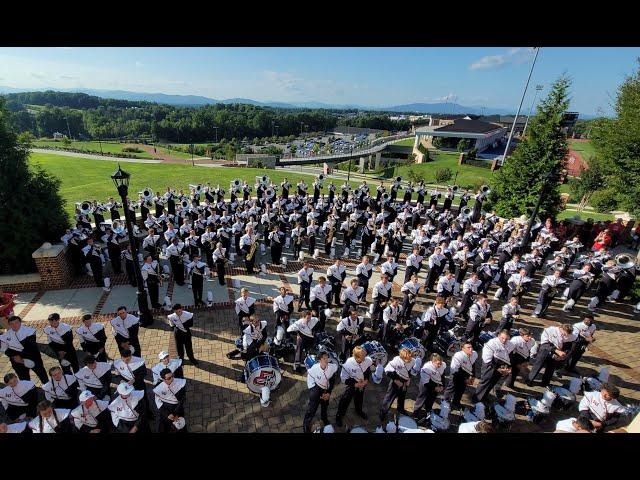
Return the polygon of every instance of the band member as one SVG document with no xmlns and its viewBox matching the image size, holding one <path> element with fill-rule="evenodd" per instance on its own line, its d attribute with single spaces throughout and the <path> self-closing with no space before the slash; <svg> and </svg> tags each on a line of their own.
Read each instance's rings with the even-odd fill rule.
<svg viewBox="0 0 640 480">
<path fill-rule="evenodd" d="M 483 282 L 478 278 L 478 274 L 474 272 L 471 274 L 470 278 L 465 281 L 463 285 L 463 297 L 460 306 L 460 315 L 464 318 L 468 318 L 468 312 L 473 302 L 474 297 L 478 295 Z"/>
<path fill-rule="evenodd" d="M 167 368 L 160 371 L 160 376 L 162 380 L 153 390 L 155 397 L 155 402 L 159 412 L 159 420 L 158 429 L 159 433 L 177 432 L 176 431 L 186 432 L 186 427 L 178 422 L 181 418 L 184 423 L 184 404 L 186 400 L 185 378 L 175 378 L 173 372 Z"/>
<path fill-rule="evenodd" d="M 442 247 L 436 247 L 434 253 L 428 258 L 429 271 L 427 275 L 425 286 L 425 292 L 429 292 L 433 290 L 433 287 L 437 280 L 440 276 L 445 265 L 446 257 L 442 253 Z"/>
<path fill-rule="evenodd" d="M 96 357 L 97 360 L 104 363 L 108 358 L 105 347 L 107 339 L 103 324 L 97 322 L 93 322 L 91 314 L 85 314 L 82 318 L 82 325 L 75 330 L 80 339 L 80 345 L 83 351 Z"/>
<path fill-rule="evenodd" d="M 360 304 L 361 299 L 363 296 L 364 288 L 358 285 L 359 281 L 356 279 L 352 279 L 350 282 L 350 286 L 345 289 L 341 294 L 341 298 L 343 305 L 341 314 L 341 318 L 344 318 L 348 316 L 350 311 L 356 309 Z"/>
<path fill-rule="evenodd" d="M 617 285 L 616 284 L 617 276 L 615 266 L 615 260 L 609 260 L 602 270 L 602 275 L 596 289 L 595 295 L 591 299 L 587 307 L 590 312 L 595 313 L 596 307 L 607 300 L 608 296 L 612 294 L 615 290 Z"/>
<path fill-rule="evenodd" d="M 235 310 L 238 317 L 238 322 L 241 334 L 244 330 L 245 326 L 245 319 L 247 319 L 246 322 L 248 322 L 248 317 L 249 317 L 255 314 L 255 298 L 249 296 L 249 292 L 247 288 L 241 288 L 241 297 L 235 301 Z"/>
<path fill-rule="evenodd" d="M 48 379 L 41 355 L 36 342 L 36 332 L 33 328 L 22 325 L 21 317 L 15 316 L 8 317 L 8 328 L 4 333 L 0 334 L 0 351 L 4 352 L 9 358 L 13 369 L 21 380 L 30 380 L 30 368 L 34 371 L 42 383 L 46 383 Z M 28 366 L 30 362 L 25 362 L 26 359 L 33 363 L 33 366 Z"/>
<path fill-rule="evenodd" d="M 488 394 L 503 377 L 511 374 L 511 359 L 510 355 L 513 349 L 513 345 L 509 341 L 510 335 L 508 330 L 501 330 L 497 337 L 486 342 L 483 347 L 482 354 L 482 364 L 480 382 L 472 399 L 472 403 L 482 402 Z"/>
<path fill-rule="evenodd" d="M 505 330 L 509 331 L 513 328 L 514 320 L 519 319 L 520 311 L 520 306 L 518 302 L 518 297 L 513 296 L 508 303 L 504 304 L 501 311 L 502 315 L 498 328 L 496 331 L 496 336 L 500 331 Z"/>
<path fill-rule="evenodd" d="M 191 279 L 192 290 L 194 301 L 194 306 L 205 305 L 202 299 L 204 278 L 209 276 L 210 272 L 206 263 L 202 262 L 199 254 L 193 255 L 193 260 L 186 267 Z"/>
<path fill-rule="evenodd" d="M 318 318 L 313 316 L 311 311 L 307 310 L 302 318 L 291 324 L 287 330 L 289 332 L 297 332 L 296 349 L 294 360 L 294 371 L 300 371 L 300 365 L 302 361 L 302 351 L 308 351 L 315 343 L 315 334 L 322 329 L 320 329 L 320 322 Z"/>
<path fill-rule="evenodd" d="M 507 381 L 507 386 L 513 389 L 518 374 L 524 374 L 526 370 L 525 369 L 529 365 L 531 350 L 535 344 L 531 332 L 528 328 L 524 327 L 519 329 L 519 336 L 512 337 L 509 341 L 512 347 L 510 355 L 511 373 Z"/>
<path fill-rule="evenodd" d="M 446 274 L 441 276 L 438 281 L 436 288 L 436 295 L 446 299 L 452 297 L 456 288 L 457 284 L 456 285 L 455 275 L 453 271 L 448 271 Z"/>
<path fill-rule="evenodd" d="M 239 244 L 240 250 L 241 248 L 245 255 L 245 266 L 247 270 L 247 274 L 251 275 L 254 274 L 255 256 L 257 249 L 257 243 L 259 240 L 258 235 L 254 234 L 252 227 L 248 227 L 245 235 L 241 237 Z"/>
<path fill-rule="evenodd" d="M 281 261 L 282 251 L 283 245 L 282 243 L 285 235 L 280 230 L 278 225 L 274 225 L 272 231 L 268 234 L 268 239 L 270 243 L 271 255 L 272 263 L 276 265 L 280 265 Z"/>
<path fill-rule="evenodd" d="M 62 408 L 53 408 L 52 403 L 47 400 L 42 400 L 37 406 L 37 416 L 30 421 L 28 425 L 33 433 L 65 433 L 70 431 L 69 415 L 71 410 Z"/>
<path fill-rule="evenodd" d="M 420 371 L 420 375 L 419 392 L 414 405 L 413 416 L 416 420 L 420 420 L 430 413 L 437 396 L 444 391 L 443 380 L 444 372 L 446 368 L 446 364 L 437 353 L 432 353 L 429 362 L 425 362 Z M 421 413 L 424 409 L 424 415 Z"/>
<path fill-rule="evenodd" d="M 125 262 L 125 269 L 130 286 L 136 287 L 137 283 L 134 264 L 134 260 L 131 246 L 132 245 L 128 244 L 125 250 L 122 251 L 122 257 Z"/>
<path fill-rule="evenodd" d="M 85 358 L 83 362 L 85 366 L 75 374 L 81 391 L 89 391 L 98 398 L 110 400 L 112 374 L 111 370 L 112 366 L 111 362 L 99 362 L 93 355 L 89 354 Z"/>
<path fill-rule="evenodd" d="M 414 274 L 411 278 L 411 281 L 405 283 L 401 288 L 401 292 L 404 296 L 401 312 L 401 317 L 404 323 L 410 320 L 413 308 L 415 305 L 420 289 L 422 286 L 418 280 L 418 276 Z"/>
<path fill-rule="evenodd" d="M 474 365 L 479 355 L 473 349 L 473 344 L 467 341 L 461 345 L 461 350 L 455 353 L 451 360 L 450 369 L 450 377 L 444 393 L 444 399 L 450 403 L 452 409 L 461 409 L 460 401 L 465 391 L 467 386 L 472 386 L 475 380 L 474 369 Z"/>
<path fill-rule="evenodd" d="M 560 269 L 555 269 L 552 275 L 545 276 L 541 286 L 541 290 L 538 297 L 538 301 L 535 309 L 532 315 L 534 317 L 543 317 L 547 309 L 557 294 L 559 288 L 564 288 L 561 286 L 567 282 L 561 278 L 562 270 Z"/>
<path fill-rule="evenodd" d="M 310 296 L 312 308 L 319 316 L 319 320 L 320 322 L 318 327 L 321 332 L 325 330 L 326 316 L 324 311 L 329 305 L 331 300 L 332 288 L 326 281 L 325 276 L 320 276 L 318 279 L 318 284 L 311 289 Z"/>
<path fill-rule="evenodd" d="M 159 302 L 159 284 L 161 280 L 158 261 L 153 259 L 151 255 L 146 255 L 144 258 L 144 262 L 141 269 L 142 278 L 149 295 L 151 302 L 152 308 L 160 308 L 161 304 Z"/>
<path fill-rule="evenodd" d="M 397 411 L 398 415 L 408 415 L 404 407 L 407 389 L 410 383 L 410 377 L 414 362 L 410 349 L 402 348 L 397 356 L 387 363 L 384 370 L 390 380 L 387 389 L 382 405 L 379 412 L 379 417 L 384 427 L 388 413 L 394 400 L 397 400 Z"/>
<path fill-rule="evenodd" d="M 307 309 L 311 309 L 310 300 L 311 283 L 313 279 L 314 268 L 310 267 L 309 262 L 305 260 L 303 263 L 303 267 L 297 274 L 298 279 L 298 283 L 300 286 L 300 293 L 298 307 L 298 311 L 300 313 L 303 302 L 304 302 Z"/>
<path fill-rule="evenodd" d="M 552 433 L 591 433 L 593 427 L 589 420 L 584 417 L 580 417 L 576 418 L 574 417 L 568 419 L 562 420 L 556 423 L 555 431 Z"/>
<path fill-rule="evenodd" d="M 373 266 L 369 262 L 369 257 L 365 255 L 362 258 L 362 262 L 356 266 L 355 272 L 358 279 L 358 283 L 360 287 L 364 287 L 361 295 L 360 300 L 366 300 L 366 297 L 369 286 L 369 282 L 372 276 L 373 272 Z"/>
<path fill-rule="evenodd" d="M 115 433 L 135 433 L 146 431 L 147 404 L 144 400 L 145 394 L 144 390 L 137 390 L 130 384 L 123 382 L 117 388 L 118 396 L 109 404 L 109 408 L 112 422 L 115 428 Z"/>
<path fill-rule="evenodd" d="M 232 359 L 237 358 L 238 355 L 247 362 L 255 357 L 260 353 L 268 351 L 269 345 L 266 341 L 267 339 L 267 321 L 261 321 L 257 316 L 251 316 L 249 324 L 243 331 L 242 342 L 242 350 L 235 349 L 227 354 L 227 358 Z M 246 382 L 244 368 L 240 377 L 239 382 Z"/>
<path fill-rule="evenodd" d="M 122 358 L 115 361 L 113 366 L 117 374 L 121 377 L 123 381 L 131 385 L 137 389 L 135 390 L 145 390 L 145 383 L 144 381 L 147 369 L 143 358 L 131 355 L 133 354 L 127 350 L 122 352 Z"/>
<path fill-rule="evenodd" d="M 495 429 L 489 421 L 485 420 L 480 420 L 480 421 L 460 423 L 458 430 L 458 433 L 471 433 L 476 434 L 491 433 L 495 433 Z"/>
<path fill-rule="evenodd" d="M 59 408 L 65 408 L 74 409 L 78 404 L 78 384 L 77 379 L 74 375 L 68 374 L 64 374 L 60 367 L 52 367 L 49 372 L 51 378 L 47 383 L 42 386 L 46 399 L 53 403 L 54 407 Z"/>
<path fill-rule="evenodd" d="M 340 360 L 344 362 L 351 353 L 352 349 L 356 346 L 361 344 L 366 340 L 363 336 L 364 332 L 364 318 L 358 315 L 357 310 L 354 309 L 350 311 L 349 315 L 341 319 L 337 326 L 337 331 L 341 336 L 342 340 L 342 344 Z"/>
<path fill-rule="evenodd" d="M 160 235 L 156 234 L 155 228 L 148 228 L 148 236 L 143 239 L 142 247 L 152 258 L 152 260 L 158 260 L 160 251 L 161 241 Z"/>
<path fill-rule="evenodd" d="M 533 386 L 533 382 L 542 368 L 546 368 L 543 376 L 541 385 L 544 387 L 548 386 L 559 361 L 564 361 L 566 357 L 566 353 L 563 349 L 564 343 L 568 341 L 572 332 L 572 327 L 567 324 L 557 326 L 551 326 L 544 329 L 541 335 L 540 345 L 533 365 L 527 379 L 527 386 Z"/>
<path fill-rule="evenodd" d="M 173 309 L 174 313 L 167 316 L 169 324 L 173 332 L 178 356 L 182 362 L 184 360 L 185 351 L 192 365 L 197 366 L 198 362 L 195 358 L 193 351 L 191 330 L 190 329 L 193 325 L 193 315 L 194 314 L 183 310 L 182 304 L 174 304 Z"/>
<path fill-rule="evenodd" d="M 346 267 L 342 265 L 340 259 L 336 259 L 334 265 L 329 266 L 327 270 L 327 277 L 331 285 L 331 294 L 328 298 L 330 306 L 332 303 L 332 298 L 335 299 L 335 303 L 337 307 L 341 307 L 340 298 L 341 289 L 343 288 L 343 283 L 346 277 Z"/>
<path fill-rule="evenodd" d="M 307 373 L 307 384 L 309 391 L 309 401 L 308 406 L 303 423 L 303 433 L 311 433 L 311 423 L 316 413 L 319 405 L 321 409 L 321 418 L 325 426 L 329 424 L 328 415 L 328 409 L 330 396 L 334 386 L 335 380 L 335 374 L 338 370 L 338 366 L 329 362 L 328 352 L 320 351 L 316 358 L 319 361 L 309 369 Z"/>
<path fill-rule="evenodd" d="M 573 343 L 572 341 L 571 349 L 567 357 L 564 370 L 571 372 L 576 372 L 575 366 L 591 343 L 595 342 L 594 334 L 596 330 L 596 326 L 593 322 L 593 317 L 590 315 L 585 315 L 582 321 L 573 324 L 573 335 L 577 338 Z"/>
<path fill-rule="evenodd" d="M 599 391 L 586 392 L 579 404 L 579 418 L 586 418 L 590 423 L 594 432 L 602 432 L 607 427 L 615 425 L 618 421 L 621 414 L 625 412 L 625 408 L 619 403 L 618 398 L 620 393 L 618 388 L 614 385 L 610 383 L 603 383 Z"/>
<path fill-rule="evenodd" d="M 509 290 L 508 294 L 510 298 L 517 297 L 519 305 L 521 304 L 523 295 L 528 292 L 531 285 L 532 280 L 526 273 L 526 268 L 521 268 L 518 273 L 512 274 L 507 281 L 507 283 Z M 505 268 L 507 267 L 505 264 Z"/>
<path fill-rule="evenodd" d="M 374 308 L 372 316 L 373 327 L 376 329 L 382 328 L 380 317 L 391 296 L 392 285 L 389 281 L 387 275 L 382 275 L 380 281 L 374 285 L 372 292 L 372 297 Z"/>
<path fill-rule="evenodd" d="M 0 401 L 4 410 L 11 421 L 14 422 L 20 419 L 29 418 L 34 418 L 36 415 L 36 409 L 38 401 L 38 392 L 33 382 L 29 380 L 20 380 L 15 373 L 9 373 L 4 376 L 5 387 L 0 390 Z"/>
<path fill-rule="evenodd" d="M 223 247 L 221 242 L 218 242 L 215 249 L 212 254 L 212 259 L 215 264 L 218 280 L 220 285 L 225 285 L 225 272 L 226 264 L 228 260 L 226 256 L 227 249 Z"/>
<path fill-rule="evenodd" d="M 142 354 L 138 336 L 140 318 L 128 313 L 125 306 L 120 306 L 117 310 L 117 316 L 110 321 L 117 346 L 121 355 L 123 351 L 130 351 L 131 346 L 134 349 L 132 353 L 141 356 Z"/>
<path fill-rule="evenodd" d="M 482 327 L 490 323 L 492 319 L 492 314 L 490 305 L 487 302 L 487 296 L 484 294 L 478 294 L 474 303 L 469 310 L 469 320 L 466 327 L 463 340 L 470 341 L 474 344 L 476 343 L 480 334 Z"/>
<path fill-rule="evenodd" d="M 422 327 L 426 330 L 427 334 L 424 344 L 431 351 L 433 343 L 436 339 L 439 331 L 447 328 L 452 318 L 453 314 L 449 308 L 447 308 L 445 299 L 441 297 L 436 297 L 434 304 L 426 310 L 422 318 Z M 418 338 L 423 337 L 419 330 L 413 333 Z"/>
<path fill-rule="evenodd" d="M 81 404 L 70 412 L 70 419 L 71 425 L 77 432 L 84 433 L 108 433 L 110 428 L 110 417 L 108 408 L 109 406 L 109 401 L 97 399 L 92 392 L 87 390 L 80 393 L 79 400 Z"/>
<path fill-rule="evenodd" d="M 108 291 L 109 289 L 104 282 L 103 273 L 103 255 L 99 247 L 95 246 L 93 237 L 89 237 L 87 240 L 87 244 L 82 250 L 85 256 L 85 260 L 89 266 L 91 274 L 93 277 L 97 287 L 103 287 L 103 290 Z"/>
<path fill-rule="evenodd" d="M 338 410 L 336 416 L 336 426 L 342 427 L 342 420 L 353 398 L 356 414 L 366 421 L 369 416 L 363 411 L 364 395 L 364 391 L 371 377 L 375 383 L 380 383 L 382 379 L 382 365 L 375 365 L 375 363 L 367 354 L 366 350 L 360 346 L 353 347 L 353 354 L 343 365 L 340 374 L 341 380 L 346 386 L 344 391 L 338 402 Z M 379 370 L 375 372 L 372 376 L 372 369 Z"/>
<path fill-rule="evenodd" d="M 386 274 L 390 282 L 392 283 L 394 278 L 397 274 L 398 269 L 398 265 L 393 256 L 388 254 L 387 261 L 380 265 L 380 271 L 381 275 Z"/>
<path fill-rule="evenodd" d="M 184 263 L 182 253 L 185 244 L 176 236 L 172 239 L 171 244 L 167 248 L 166 253 L 169 257 L 173 277 L 177 285 L 183 286 L 185 282 L 184 273 Z"/>
<path fill-rule="evenodd" d="M 55 353 L 64 372 L 70 374 L 79 370 L 79 366 L 76 351 L 73 342 L 73 334 L 71 326 L 60 321 L 60 315 L 57 313 L 53 313 L 48 316 L 49 325 L 42 330 L 47 336 L 49 346 Z"/>
<path fill-rule="evenodd" d="M 584 293 L 590 286 L 594 279 L 594 274 L 591 272 L 592 268 L 592 264 L 587 263 L 580 269 L 575 270 L 572 274 L 573 278 L 567 290 L 565 290 L 567 301 L 563 307 L 563 311 L 567 312 L 572 310 L 573 306 L 577 303 Z"/>
<path fill-rule="evenodd" d="M 398 305 L 398 298 L 392 297 L 389 302 L 389 303 L 383 311 L 382 316 L 383 322 L 378 336 L 389 346 L 395 346 L 397 343 L 403 331 L 403 327 L 401 321 L 400 308 Z"/>
<path fill-rule="evenodd" d="M 169 369 L 173 373 L 175 378 L 184 378 L 184 375 L 182 365 L 183 361 L 178 358 L 171 359 L 169 353 L 165 351 L 158 352 L 159 363 L 158 363 L 152 367 L 153 383 L 154 386 L 161 382 L 160 372 L 165 369 Z"/>
<path fill-rule="evenodd" d="M 294 309 L 293 302 L 294 298 L 292 295 L 288 295 L 285 287 L 280 287 L 279 290 L 280 295 L 273 300 L 273 310 L 276 321 L 276 326 L 282 326 L 285 330 L 290 326 L 289 320 Z"/>
</svg>

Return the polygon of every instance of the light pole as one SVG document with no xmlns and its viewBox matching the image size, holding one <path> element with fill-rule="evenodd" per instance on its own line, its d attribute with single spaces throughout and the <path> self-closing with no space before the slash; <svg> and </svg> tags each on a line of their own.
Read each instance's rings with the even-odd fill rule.
<svg viewBox="0 0 640 480">
<path fill-rule="evenodd" d="M 125 221 L 129 238 L 133 260 L 133 264 L 137 286 L 137 292 L 136 292 L 141 325 L 146 327 L 152 324 L 154 320 L 153 316 L 149 308 L 140 266 L 138 260 L 138 252 L 137 245 L 132 226 L 131 212 L 127 203 L 127 199 L 130 174 L 122 170 L 119 164 L 117 171 L 111 177 L 116 187 L 121 198 L 125 214 Z M 136 221 L 134 216 L 133 221 Z"/>
<path fill-rule="evenodd" d="M 507 153 L 512 139 L 516 124 L 517 119 L 520 113 L 521 109 L 526 93 L 531 76 L 536 62 L 540 47 L 535 47 L 535 56 L 525 86 L 519 106 L 518 110 L 514 119 L 502 159 L 501 160 L 500 165 L 503 165 L 506 160 Z"/>
<path fill-rule="evenodd" d="M 536 85 L 536 89 L 529 113 L 526 120 L 524 128 L 522 133 L 522 137 L 524 137 L 528 124 L 528 122 L 532 112 L 538 92 L 539 92 L 543 89 L 543 85 Z"/>
</svg>

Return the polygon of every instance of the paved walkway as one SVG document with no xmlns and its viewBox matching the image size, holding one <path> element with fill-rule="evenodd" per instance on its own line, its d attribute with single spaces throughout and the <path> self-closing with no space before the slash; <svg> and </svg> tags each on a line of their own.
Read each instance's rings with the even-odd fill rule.
<svg viewBox="0 0 640 480">
<path fill-rule="evenodd" d="M 247 287 L 258 301 L 258 314 L 269 322 L 269 333 L 273 334 L 275 326 L 272 316 L 270 297 L 276 295 L 279 285 L 289 286 L 297 294 L 296 273 L 301 265 L 288 254 L 288 267 L 273 267 L 264 275 L 248 275 L 238 263 L 227 270 L 230 276 L 227 286 L 220 286 L 217 281 L 204 283 L 205 296 L 210 290 L 215 304 L 213 308 L 188 308 L 195 312 L 194 351 L 200 362 L 198 369 L 188 364 L 184 367 L 188 383 L 186 415 L 191 431 L 212 432 L 301 432 L 301 425 L 307 400 L 306 377 L 292 371 L 292 357 L 280 363 L 283 370 L 283 379 L 277 391 L 272 392 L 270 407 L 262 408 L 256 395 L 250 393 L 244 384 L 237 381 L 243 365 L 240 360 L 230 360 L 224 355 L 234 348 L 233 342 L 238 336 L 237 320 L 231 302 L 239 296 L 239 286 Z M 582 376 L 595 375 L 603 366 L 611 371 L 611 378 L 621 389 L 623 403 L 640 403 L 640 350 L 638 346 L 639 318 L 630 305 L 607 303 L 597 314 L 597 342 L 584 356 L 579 366 Z M 77 279 L 74 289 L 25 293 L 19 296 L 15 312 L 39 330 L 38 340 L 44 353 L 48 350 L 42 328 L 49 313 L 59 312 L 65 321 L 75 326 L 79 325 L 82 313 L 94 313 L 98 321 L 106 322 L 112 318 L 117 307 L 121 305 L 136 310 L 135 290 L 121 277 L 116 277 L 111 292 L 105 293 L 91 284 L 91 278 Z M 143 355 L 149 368 L 155 364 L 158 351 L 167 349 L 175 356 L 175 349 L 164 312 L 156 310 L 154 326 L 141 329 L 140 337 Z M 548 320 L 529 317 L 536 299 L 532 294 L 525 297 L 523 318 L 517 326 L 527 326 L 533 329 L 537 339 L 544 326 L 561 323 L 575 323 L 586 310 L 587 299 L 583 299 L 570 314 L 562 313 L 560 301 L 555 301 L 549 311 Z M 365 399 L 365 409 L 370 415 L 366 423 L 354 415 L 352 408 L 345 419 L 346 427 L 363 424 L 371 431 L 378 425 L 376 415 L 387 385 L 386 378 L 381 385 L 369 385 Z M 511 431 L 536 432 L 552 431 L 556 421 L 576 414 L 575 407 L 565 413 L 556 409 L 551 416 L 537 426 L 520 417 Z M 161 296 L 170 295 L 171 301 L 189 305 L 193 304 L 191 291 L 186 287 L 177 287 L 170 278 L 161 288 Z M 515 394 L 519 400 L 534 395 L 540 398 L 542 391 L 540 387 L 529 388 L 518 382 Z M 337 401 L 345 386 L 339 384 L 334 391 L 329 408 L 330 419 L 335 416 Z M 420 296 L 414 314 L 421 314 L 433 300 L 434 294 Z M 406 408 L 411 411 L 417 392 L 417 377 L 409 389 Z M 322 258 L 312 262 L 318 272 L 325 272 L 331 260 Z M 404 276 L 404 267 L 400 267 L 393 293 L 399 297 L 399 286 Z M 347 261 L 347 281 L 354 277 L 355 259 Z M 0 373 L 11 371 L 8 359 L 3 355 L 0 359 Z M 492 301 L 496 319 L 491 328 L 496 328 L 502 302 Z M 328 321 L 327 330 L 333 333 L 339 319 L 337 313 Z M 117 355 L 114 341 L 107 342 L 109 356 Z M 47 355 L 44 362 L 47 369 L 58 362 Z M 257 264 L 269 262 L 268 256 L 259 255 Z M 558 385 L 569 383 L 566 378 L 553 380 Z M 380 279 L 377 272 L 371 280 L 371 287 Z M 470 405 L 470 393 L 463 397 L 463 403 Z M 460 422 L 456 413 L 451 418 L 453 425 Z M 111 327 L 107 325 L 107 334 L 111 335 Z"/>
</svg>

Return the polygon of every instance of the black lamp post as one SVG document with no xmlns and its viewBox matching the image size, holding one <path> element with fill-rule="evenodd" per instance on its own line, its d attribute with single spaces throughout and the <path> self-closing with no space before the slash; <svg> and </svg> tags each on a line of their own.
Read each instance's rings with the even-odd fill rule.
<svg viewBox="0 0 640 480">
<path fill-rule="evenodd" d="M 119 164 L 117 171 L 111 177 L 116 187 L 121 198 L 125 214 L 125 220 L 132 252 L 133 262 L 137 286 L 137 292 L 136 292 L 139 310 L 141 325 L 146 327 L 152 324 L 154 320 L 153 316 L 149 308 L 140 266 L 138 262 L 138 251 L 132 226 L 131 213 L 127 203 L 128 187 L 130 178 L 130 174 L 122 170 Z"/>
</svg>

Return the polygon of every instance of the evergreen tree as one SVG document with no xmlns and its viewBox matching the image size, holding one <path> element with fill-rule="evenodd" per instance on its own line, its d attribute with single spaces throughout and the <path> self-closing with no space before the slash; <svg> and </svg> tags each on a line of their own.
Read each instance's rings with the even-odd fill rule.
<svg viewBox="0 0 640 480">
<path fill-rule="evenodd" d="M 536 116 L 530 120 L 527 138 L 519 143 L 513 154 L 495 174 L 495 178 L 491 185 L 491 192 L 487 208 L 493 208 L 499 216 L 508 218 L 531 214 L 543 186 L 545 190 L 539 213 L 540 218 L 555 217 L 561 208 L 559 185 L 558 179 L 568 152 L 567 138 L 561 130 L 562 117 L 569 105 L 568 91 L 570 84 L 569 78 L 563 75 L 553 85 L 549 94 L 538 106 Z M 545 184 L 544 178 L 551 172 L 550 180 Z"/>
<path fill-rule="evenodd" d="M 30 147 L 29 136 L 18 136 L 10 129 L 8 119 L 9 114 L 4 105 L 4 99 L 0 98 L 0 173 L 0 236 L 2 243 L 0 250 L 0 274 L 24 273 L 36 270 L 31 254 L 45 242 L 59 242 L 61 236 L 68 227 L 68 221 L 64 206 L 64 201 L 59 194 L 60 180 L 51 176 L 36 165 L 29 167 L 28 162 Z"/>
<path fill-rule="evenodd" d="M 637 218 L 640 214 L 640 67 L 635 73 L 627 77 L 618 90 L 615 107 L 617 117 L 613 119 L 599 119 L 595 122 L 590 136 L 593 142 L 600 164 L 605 170 L 606 179 L 603 183 L 601 196 L 609 197 L 613 204 L 620 208 L 628 211 Z"/>
</svg>

